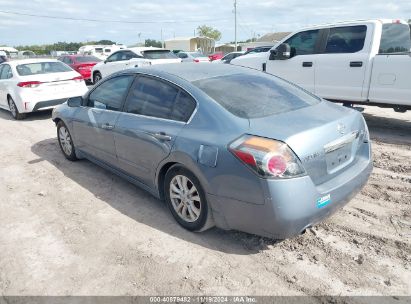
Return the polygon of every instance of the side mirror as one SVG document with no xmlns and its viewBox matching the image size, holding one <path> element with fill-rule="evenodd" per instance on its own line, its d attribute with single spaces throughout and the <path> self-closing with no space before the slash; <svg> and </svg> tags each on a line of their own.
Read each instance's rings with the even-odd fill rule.
<svg viewBox="0 0 411 304">
<path fill-rule="evenodd" d="M 270 50 L 270 55 L 269 59 L 272 60 L 286 60 L 290 58 L 291 58 L 291 48 L 289 44 L 285 43 L 282 43 L 284 44 L 280 44 L 275 50 Z"/>
<path fill-rule="evenodd" d="M 84 99 L 80 96 L 78 97 L 73 97 L 68 99 L 67 101 L 67 105 L 70 107 L 78 107 L 82 106 L 83 100 Z"/>
</svg>

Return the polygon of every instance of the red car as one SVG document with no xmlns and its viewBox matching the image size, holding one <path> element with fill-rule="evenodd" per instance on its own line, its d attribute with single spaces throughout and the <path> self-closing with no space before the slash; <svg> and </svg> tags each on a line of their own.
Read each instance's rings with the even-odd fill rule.
<svg viewBox="0 0 411 304">
<path fill-rule="evenodd" d="M 62 61 L 68 65 L 73 69 L 79 73 L 80 73 L 84 80 L 89 81 L 91 81 L 91 71 L 94 65 L 101 61 L 101 60 L 96 57 L 87 55 L 66 55 L 58 58 L 58 60 Z"/>
<path fill-rule="evenodd" d="M 208 56 L 211 61 L 218 60 L 224 57 L 224 53 L 222 52 L 218 52 L 211 54 Z"/>
</svg>

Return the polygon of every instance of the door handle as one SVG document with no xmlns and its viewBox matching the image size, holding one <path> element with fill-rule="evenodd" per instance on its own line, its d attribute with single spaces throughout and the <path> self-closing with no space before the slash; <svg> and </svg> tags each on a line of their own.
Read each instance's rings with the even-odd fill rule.
<svg viewBox="0 0 411 304">
<path fill-rule="evenodd" d="M 350 63 L 350 67 L 362 67 L 363 63 L 364 62 L 358 61 L 353 61 L 351 62 Z"/>
<path fill-rule="evenodd" d="M 102 125 L 102 129 L 109 130 L 115 129 L 114 128 L 114 126 L 107 123 Z"/>
<path fill-rule="evenodd" d="M 151 135 L 155 138 L 161 141 L 171 141 L 172 138 L 164 132 L 160 132 L 156 133 L 152 133 Z"/>
<path fill-rule="evenodd" d="M 312 67 L 313 66 L 313 62 L 303 62 L 302 65 L 304 67 Z"/>
</svg>

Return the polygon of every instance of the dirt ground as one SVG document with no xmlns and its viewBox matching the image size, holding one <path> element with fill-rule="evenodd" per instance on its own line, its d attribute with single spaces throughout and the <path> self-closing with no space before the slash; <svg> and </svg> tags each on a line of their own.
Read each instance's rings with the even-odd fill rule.
<svg viewBox="0 0 411 304">
<path fill-rule="evenodd" d="M 64 158 L 58 147 L 55 128 L 48 113 L 38 113 L 23 121 L 12 121 L 8 112 L 0 111 L 0 294 L 7 295 L 305 295 L 411 295 L 411 111 L 405 114 L 395 113 L 390 109 L 366 108 L 364 115 L 369 125 L 373 143 L 374 171 L 366 187 L 343 209 L 326 221 L 296 238 L 278 242 L 238 232 L 215 229 L 199 234 L 187 232 L 177 225 L 164 204 L 138 188 L 87 161 L 71 163 Z"/>
</svg>

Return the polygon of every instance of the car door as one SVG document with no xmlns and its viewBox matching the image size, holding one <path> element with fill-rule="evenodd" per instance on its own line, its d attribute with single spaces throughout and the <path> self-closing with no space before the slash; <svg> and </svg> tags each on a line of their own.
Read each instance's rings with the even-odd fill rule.
<svg viewBox="0 0 411 304">
<path fill-rule="evenodd" d="M 7 109 L 9 109 L 7 97 L 8 91 L 8 86 L 11 84 L 13 75 L 12 72 L 10 65 L 6 64 L 2 64 L 1 66 L 0 64 L 0 107 Z"/>
<path fill-rule="evenodd" d="M 100 72 L 101 73 L 103 78 L 108 76 L 109 75 L 122 70 L 124 69 L 124 62 L 122 62 L 123 58 L 123 51 L 119 51 L 114 53 L 105 60 L 103 65 L 99 68 Z"/>
<path fill-rule="evenodd" d="M 7 94 L 5 90 L 4 83 L 3 79 L 1 78 L 2 70 L 4 65 L 0 65 L 0 107 L 5 107 L 6 98 Z"/>
<path fill-rule="evenodd" d="M 268 60 L 266 70 L 269 73 L 281 77 L 302 87 L 311 92 L 315 93 L 315 82 L 316 54 L 319 50 L 320 36 L 320 30 L 316 29 L 317 30 L 310 30 L 297 33 L 285 41 L 283 41 L 291 46 L 291 58 L 284 60 Z"/>
<path fill-rule="evenodd" d="M 87 153 L 88 155 L 114 167 L 118 165 L 115 148 L 114 141 L 113 131 L 121 109 L 130 86 L 135 76 L 133 75 L 120 75 L 103 81 L 95 87 L 85 99 L 85 106 L 80 107 L 77 112 L 73 121 L 73 127 L 76 147 L 81 151 Z"/>
<path fill-rule="evenodd" d="M 335 100 L 362 101 L 367 100 L 367 91 L 363 92 L 365 76 L 369 62 L 370 54 L 366 43 L 367 29 L 367 25 L 356 25 L 354 26 L 348 26 L 334 27 L 327 29 L 324 37 L 326 42 L 323 50 L 321 54 L 316 55 L 315 84 L 315 93 L 323 98 Z"/>
<path fill-rule="evenodd" d="M 131 89 L 125 104 L 124 109 L 117 121 L 115 132 L 115 142 L 119 164 L 121 169 L 137 179 L 150 188 L 154 188 L 155 173 L 159 163 L 169 155 L 176 137 L 185 125 L 196 107 L 196 101 L 186 92 L 180 88 L 163 80 L 154 77 L 140 76 L 135 81 Z"/>
</svg>

